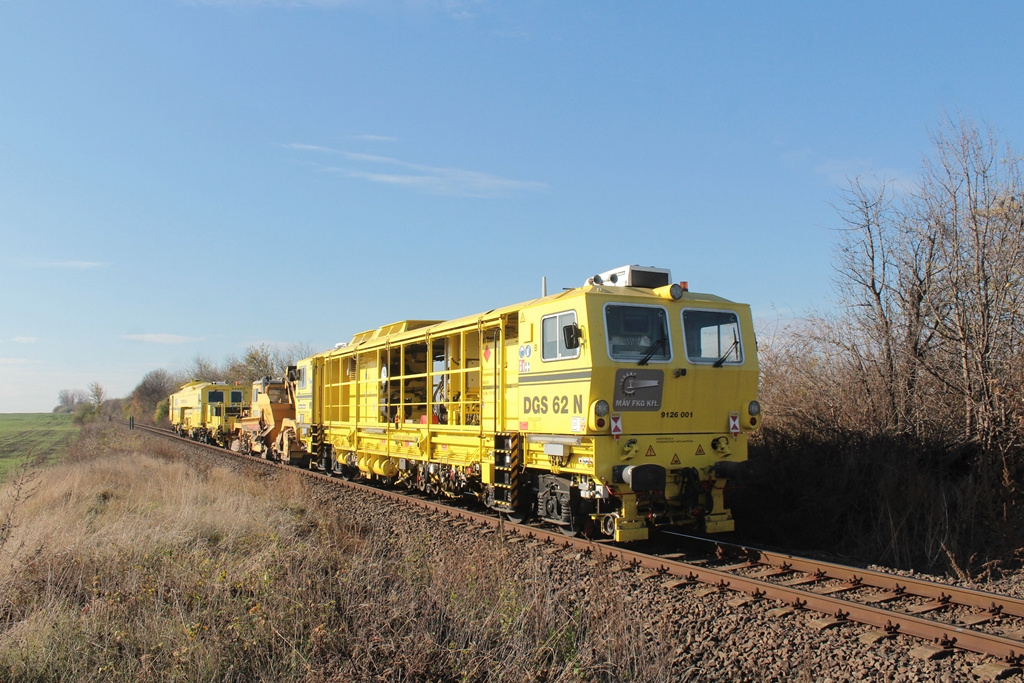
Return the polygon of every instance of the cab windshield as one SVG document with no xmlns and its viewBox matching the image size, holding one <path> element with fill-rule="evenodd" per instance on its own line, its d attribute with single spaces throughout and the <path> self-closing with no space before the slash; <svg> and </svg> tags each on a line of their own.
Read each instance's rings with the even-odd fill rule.
<svg viewBox="0 0 1024 683">
<path fill-rule="evenodd" d="M 685 347 L 687 359 L 692 363 L 709 363 L 716 367 L 720 367 L 724 364 L 740 364 L 744 361 L 738 317 L 735 312 L 729 311 L 695 310 L 683 310 L 682 317 Z"/>
<path fill-rule="evenodd" d="M 664 308 L 651 306 L 608 304 L 605 309 L 606 336 L 609 356 L 612 360 L 636 362 L 645 365 L 649 362 L 665 362 L 671 360 L 671 346 L 667 322 L 667 314 Z"/>
</svg>

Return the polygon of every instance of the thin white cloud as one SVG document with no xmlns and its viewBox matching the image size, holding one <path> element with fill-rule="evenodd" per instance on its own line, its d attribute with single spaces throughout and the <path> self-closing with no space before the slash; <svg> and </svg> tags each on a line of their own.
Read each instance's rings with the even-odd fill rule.
<svg viewBox="0 0 1024 683">
<path fill-rule="evenodd" d="M 292 143 L 284 146 L 288 148 L 300 151 L 309 151 L 333 154 L 339 154 L 338 150 L 329 147 L 299 143 Z"/>
<path fill-rule="evenodd" d="M 436 194 L 486 198 L 505 196 L 516 193 L 529 192 L 546 192 L 550 186 L 541 182 L 510 179 L 482 172 L 448 167 L 433 166 L 406 161 L 391 157 L 346 151 L 323 146 L 294 143 L 287 147 L 300 151 L 309 151 L 340 156 L 353 162 L 355 166 L 327 167 L 323 170 L 341 173 L 348 177 L 373 182 L 414 188 Z M 408 171 L 404 173 L 373 170 L 380 166 Z"/>
<path fill-rule="evenodd" d="M 18 366 L 29 365 L 37 362 L 30 359 L 22 358 L 4 358 L 0 357 L 0 366 Z"/>
<path fill-rule="evenodd" d="M 195 6 L 209 6 L 267 8 L 326 8 L 352 6 L 370 6 L 392 4 L 399 8 L 408 7 L 414 8 L 418 11 L 424 8 L 437 10 L 448 14 L 454 18 L 459 19 L 475 16 L 462 8 L 463 4 L 460 0 L 399 0 L 388 3 L 383 0 L 178 0 L 181 4 Z"/>
<path fill-rule="evenodd" d="M 833 186 L 844 188 L 849 187 L 851 178 L 861 178 L 868 184 L 886 182 L 893 182 L 898 189 L 912 191 L 918 184 L 918 179 L 911 174 L 897 169 L 879 169 L 866 160 L 854 159 L 856 160 L 830 160 L 817 165 L 814 170 L 820 176 L 826 179 Z"/>
<path fill-rule="evenodd" d="M 106 263 L 89 261 L 71 260 L 64 261 L 52 260 L 35 260 L 26 263 L 27 267 L 38 268 L 82 269 L 91 269 L 103 267 Z"/>
<path fill-rule="evenodd" d="M 182 4 L 197 6 L 203 5 L 233 7 L 265 7 L 272 8 L 331 7 L 351 5 L 359 0 L 181 0 Z"/>
<path fill-rule="evenodd" d="M 841 160 L 831 159 L 814 165 L 814 172 L 824 178 L 832 185 L 845 184 L 846 179 L 870 173 L 875 166 L 867 159 L 855 159 Z"/>
<path fill-rule="evenodd" d="M 36 337 L 22 336 L 17 336 L 11 339 L 12 342 L 26 344 L 33 343 L 36 341 Z"/>
<path fill-rule="evenodd" d="M 126 339 L 148 343 L 167 344 L 180 344 L 201 341 L 205 338 L 198 338 L 179 335 L 159 333 L 151 333 L 147 334 L 137 334 L 121 335 Z"/>
<path fill-rule="evenodd" d="M 397 142 L 398 138 L 387 136 L 368 134 L 353 135 L 353 139 L 361 141 L 372 142 Z"/>
<path fill-rule="evenodd" d="M 813 148 L 806 147 L 783 151 L 778 158 L 785 167 L 796 169 L 807 169 L 830 185 L 836 187 L 848 187 L 850 179 L 873 177 L 895 182 L 900 187 L 911 188 L 915 186 L 916 182 L 912 175 L 898 169 L 879 169 L 872 160 L 862 158 L 840 159 L 824 159 Z"/>
</svg>

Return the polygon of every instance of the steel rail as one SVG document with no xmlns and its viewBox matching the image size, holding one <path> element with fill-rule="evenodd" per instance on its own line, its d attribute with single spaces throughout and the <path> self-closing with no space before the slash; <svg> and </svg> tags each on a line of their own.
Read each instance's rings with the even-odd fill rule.
<svg viewBox="0 0 1024 683">
<path fill-rule="evenodd" d="M 702 583 L 720 589 L 746 593 L 756 600 L 769 599 L 800 609 L 809 609 L 829 616 L 838 622 L 851 621 L 876 627 L 891 635 L 904 634 L 933 642 L 944 648 L 955 647 L 993 656 L 1012 664 L 1024 664 L 1024 641 L 982 632 L 963 625 L 952 624 L 768 581 L 731 572 L 659 557 L 603 542 L 566 536 L 562 533 L 514 523 L 492 516 L 375 487 L 335 478 L 318 471 L 303 469 L 238 453 L 215 446 L 199 443 L 158 428 L 136 425 L 140 429 L 254 463 L 276 467 L 310 476 L 358 491 L 369 493 L 467 521 L 493 527 L 541 544 L 576 550 L 607 561 L 618 561 L 635 568 L 645 568 L 655 575 L 669 575 L 679 577 L 687 583 Z M 763 559 L 775 566 L 786 566 L 809 573 L 822 572 L 827 566 L 835 578 L 852 580 L 868 571 L 758 550 Z M 892 577 L 894 591 L 900 581 L 921 590 L 934 592 L 936 600 L 957 587 L 879 573 Z M 1007 596 L 965 589 L 995 604 L 1014 604 L 1022 602 Z"/>
<path fill-rule="evenodd" d="M 1024 599 L 967 587 L 938 583 L 903 575 L 896 575 L 866 568 L 860 568 L 790 555 L 778 552 L 729 543 L 703 537 L 669 532 L 667 534 L 733 547 L 758 564 L 783 570 L 817 576 L 817 581 L 836 580 L 847 582 L 850 590 L 861 588 L 879 588 L 900 596 L 926 598 L 945 604 L 979 608 L 991 614 L 1000 614 L 1024 618 Z"/>
<path fill-rule="evenodd" d="M 1024 600 L 1008 596 L 966 587 L 936 583 L 912 577 L 896 575 L 869 569 L 862 569 L 830 563 L 813 561 L 785 554 L 767 551 L 758 551 L 757 559 L 760 563 L 779 568 L 787 567 L 797 571 L 812 573 L 823 570 L 828 578 L 885 589 L 890 591 L 973 607 L 1017 617 L 1024 617 Z"/>
</svg>

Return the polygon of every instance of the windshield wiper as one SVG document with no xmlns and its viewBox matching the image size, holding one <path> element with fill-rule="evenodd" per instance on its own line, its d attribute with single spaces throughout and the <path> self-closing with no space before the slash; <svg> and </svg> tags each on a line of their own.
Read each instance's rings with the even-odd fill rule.
<svg viewBox="0 0 1024 683">
<path fill-rule="evenodd" d="M 726 360 L 738 346 L 739 342 L 737 337 L 734 341 L 722 356 L 713 363 L 712 367 L 717 368 L 722 367 Z"/>
<path fill-rule="evenodd" d="M 653 356 L 664 343 L 666 339 L 661 338 L 654 342 L 644 355 L 638 362 L 638 365 L 643 366 L 647 365 Z"/>
</svg>

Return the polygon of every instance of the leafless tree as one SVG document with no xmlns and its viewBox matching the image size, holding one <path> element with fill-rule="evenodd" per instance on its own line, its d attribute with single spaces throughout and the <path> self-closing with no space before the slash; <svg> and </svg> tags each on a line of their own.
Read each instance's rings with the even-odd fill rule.
<svg viewBox="0 0 1024 683">
<path fill-rule="evenodd" d="M 167 399 L 169 395 L 177 390 L 181 382 L 180 378 L 175 376 L 163 369 L 158 369 L 147 373 L 133 391 L 128 402 L 128 409 L 136 419 L 147 419 L 154 414 L 159 403 Z"/>
<path fill-rule="evenodd" d="M 932 138 L 937 151 L 935 160 L 926 160 L 921 189 L 914 206 L 916 224 L 934 238 L 935 285 L 928 290 L 924 302 L 933 331 L 942 341 L 926 359 L 925 368 L 963 401 L 963 438 L 979 440 L 986 449 L 1005 442 L 1017 410 L 1004 399 L 1016 395 L 1016 385 L 1005 380 L 1019 375 L 1021 335 L 1021 312 L 1024 299 L 1024 216 L 1021 209 L 1021 170 L 1019 156 L 1004 147 L 992 130 L 981 130 L 968 120 L 948 121 Z"/>
<path fill-rule="evenodd" d="M 293 365 L 298 361 L 302 359 L 307 358 L 315 354 L 317 350 L 308 339 L 307 341 L 294 342 L 286 346 L 282 352 L 282 356 L 286 362 L 285 365 Z"/>
<path fill-rule="evenodd" d="M 265 376 L 280 377 L 284 375 L 288 367 L 301 359 L 312 355 L 315 351 L 309 342 L 298 342 L 285 345 L 277 345 L 266 343 L 249 345 L 241 356 L 228 356 L 221 365 L 216 364 L 200 354 L 196 354 L 184 370 L 184 375 L 191 379 L 248 383 L 260 380 Z"/>
<path fill-rule="evenodd" d="M 297 361 L 313 354 L 312 347 L 308 342 L 280 346 L 264 343 L 249 346 L 241 357 L 229 357 L 226 362 L 227 369 L 225 375 L 228 380 L 246 383 L 257 381 L 264 377 L 283 377 L 290 365 L 294 365 Z"/>
<path fill-rule="evenodd" d="M 197 353 L 184 368 L 184 374 L 190 379 L 206 381 L 215 381 L 223 379 L 225 372 L 217 365 L 201 354 Z"/>
<path fill-rule="evenodd" d="M 88 400 L 88 397 L 84 391 L 78 390 L 63 389 L 58 392 L 58 406 L 54 408 L 54 412 L 61 413 L 69 413 L 74 411 L 75 406 Z"/>
<path fill-rule="evenodd" d="M 934 136 L 935 158 L 925 160 L 923 175 L 914 191 L 897 191 L 891 182 L 854 178 L 839 210 L 845 224 L 837 248 L 836 285 L 843 311 L 832 327 L 839 330 L 833 341 L 844 348 L 846 362 L 861 371 L 865 398 L 871 399 L 877 411 L 875 422 L 885 431 L 910 434 L 936 433 L 936 418 L 961 425 L 960 438 L 990 448 L 1006 437 L 1016 418 L 1016 378 L 1020 377 L 1021 312 L 1024 301 L 1024 232 L 1022 225 L 1020 164 L 1017 156 L 1002 147 L 995 135 L 964 119 L 948 120 Z"/>
</svg>

